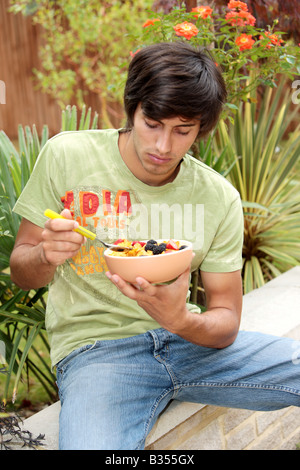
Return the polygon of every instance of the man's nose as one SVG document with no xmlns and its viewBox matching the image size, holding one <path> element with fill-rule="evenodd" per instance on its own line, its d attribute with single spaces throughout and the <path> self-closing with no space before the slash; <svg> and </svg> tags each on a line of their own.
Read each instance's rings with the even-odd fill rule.
<svg viewBox="0 0 300 470">
<path fill-rule="evenodd" d="M 171 136 L 169 132 L 164 131 L 163 133 L 162 131 L 158 137 L 156 144 L 160 155 L 166 154 L 171 152 L 172 144 Z"/>
</svg>

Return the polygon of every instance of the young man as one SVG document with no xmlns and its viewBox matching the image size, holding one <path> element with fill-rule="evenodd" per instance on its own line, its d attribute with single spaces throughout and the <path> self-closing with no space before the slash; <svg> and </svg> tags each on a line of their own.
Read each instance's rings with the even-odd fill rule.
<svg viewBox="0 0 300 470">
<path fill-rule="evenodd" d="M 204 135 L 214 127 L 226 98 L 225 86 L 220 72 L 208 56 L 184 43 L 150 45 L 138 52 L 130 64 L 124 99 L 128 122 L 125 129 L 61 133 L 51 139 L 42 150 L 30 180 L 14 209 L 23 217 L 11 260 L 12 280 L 26 290 L 50 284 L 46 320 L 51 347 L 51 358 L 56 370 L 62 408 L 60 418 L 60 449 L 142 449 L 147 435 L 159 414 L 172 399 L 251 409 L 270 410 L 300 403 L 300 380 L 291 359 L 289 340 L 251 333 L 238 333 L 242 306 L 241 267 L 243 220 L 240 198 L 236 190 L 221 176 L 187 154 L 197 137 Z M 200 266 L 207 300 L 207 310 L 203 313 L 188 301 L 190 268 L 173 282 L 163 285 L 153 285 L 138 277 L 133 285 L 106 271 L 101 243 L 91 243 L 73 230 L 79 223 L 95 231 L 102 240 L 166 238 L 188 239 L 193 243 L 194 253 L 191 270 Z M 44 211 L 48 207 L 63 214 L 65 219 L 45 220 Z"/>
</svg>

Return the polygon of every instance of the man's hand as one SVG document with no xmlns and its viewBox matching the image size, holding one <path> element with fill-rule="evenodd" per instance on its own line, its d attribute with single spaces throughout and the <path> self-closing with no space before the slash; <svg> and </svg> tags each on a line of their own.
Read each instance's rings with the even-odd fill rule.
<svg viewBox="0 0 300 470">
<path fill-rule="evenodd" d="M 171 332 L 176 332 L 184 321 L 185 316 L 189 314 L 186 305 L 186 299 L 189 287 L 189 278 L 190 268 L 187 268 L 175 281 L 170 284 L 155 285 L 150 283 L 142 277 L 137 277 L 135 285 L 128 283 L 115 274 L 113 275 L 109 272 L 106 273 L 107 277 L 113 282 L 124 295 L 134 300 L 155 320 L 164 328 Z"/>
<path fill-rule="evenodd" d="M 56 266 L 63 264 L 67 259 L 73 257 L 77 253 L 84 241 L 84 237 L 73 230 L 79 226 L 78 222 L 74 221 L 69 210 L 65 209 L 60 213 L 66 219 L 51 219 L 47 220 L 41 235 L 42 237 L 42 260 L 46 263 Z"/>
<path fill-rule="evenodd" d="M 38 226 L 25 219 L 22 219 L 10 260 L 11 276 L 12 280 L 20 287 L 25 290 L 42 287 L 48 284 L 53 278 L 56 268 L 77 253 L 85 239 L 82 235 L 73 231 L 78 225 L 77 221 L 72 220 L 71 214 L 69 210 L 63 210 L 61 214 L 65 219 L 47 220 L 43 229 Z"/>
</svg>

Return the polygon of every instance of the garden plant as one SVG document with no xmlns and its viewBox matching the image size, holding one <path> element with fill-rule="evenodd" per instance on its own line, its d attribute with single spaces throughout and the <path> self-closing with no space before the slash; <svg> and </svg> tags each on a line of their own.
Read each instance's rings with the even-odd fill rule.
<svg viewBox="0 0 300 470">
<path fill-rule="evenodd" d="M 139 27 L 147 17 L 147 9 L 151 7 L 153 0 L 108 1 L 94 0 L 85 1 L 79 0 L 10 0 L 12 13 L 21 13 L 32 18 L 33 24 L 42 26 L 42 45 L 39 50 L 39 54 L 42 67 L 33 71 L 41 90 L 53 97 L 63 109 L 70 104 L 76 104 L 81 108 L 86 101 L 87 94 L 91 93 L 98 98 L 101 111 L 101 127 L 110 127 L 122 117 L 122 98 L 129 55 L 129 51 L 134 47 L 134 39 L 132 35 L 138 32 Z"/>
<path fill-rule="evenodd" d="M 222 68 L 228 89 L 227 112 L 234 110 L 241 100 L 247 99 L 247 93 L 259 85 L 274 86 L 279 73 L 291 78 L 296 74 L 300 74 L 299 46 L 290 41 L 285 41 L 285 33 L 276 31 L 277 19 L 266 30 L 256 27 L 256 18 L 249 12 L 246 2 L 232 0 L 220 11 L 215 12 L 212 6 L 200 6 L 187 13 L 184 1 L 182 7 L 175 7 L 168 13 L 159 13 L 151 11 L 153 0 L 123 1 L 119 0 L 103 2 L 99 0 L 81 1 L 78 8 L 78 0 L 10 0 L 11 12 L 31 16 L 34 24 L 41 25 L 43 43 L 39 51 L 41 66 L 40 70 L 34 70 L 34 74 L 42 90 L 54 98 L 62 107 L 74 103 L 81 107 L 89 92 L 99 96 L 101 110 L 100 123 L 102 127 L 110 127 L 113 121 L 119 124 L 124 116 L 122 111 L 123 91 L 128 63 L 132 54 L 145 45 L 156 42 L 182 40 L 210 50 L 217 64 Z M 168 3 L 180 5 L 181 1 Z M 247 81 L 251 71 L 251 80 Z"/>
<path fill-rule="evenodd" d="M 253 91 L 251 95 L 252 99 L 240 106 L 235 116 L 234 125 L 227 127 L 224 121 L 220 122 L 214 144 L 217 154 L 225 151 L 225 161 L 232 166 L 228 178 L 240 193 L 244 207 L 244 240 L 243 255 L 244 263 L 243 272 L 244 294 L 263 285 L 265 282 L 299 264 L 300 260 L 300 235 L 299 166 L 297 174 L 296 167 L 300 154 L 300 124 L 290 133 L 286 132 L 295 117 L 300 114 L 298 109 L 291 110 L 291 91 L 285 87 L 286 81 L 283 79 L 278 87 L 273 89 L 268 86 L 264 92 L 262 100 L 258 105 L 257 94 Z"/>
<path fill-rule="evenodd" d="M 285 42 L 285 32 L 275 31 L 277 20 L 266 30 L 256 27 L 256 18 L 249 12 L 246 2 L 230 0 L 224 9 L 222 14 L 217 13 L 209 6 L 201 6 L 194 8 L 188 13 L 185 8 L 176 8 L 167 14 L 159 14 L 152 12 L 151 17 L 146 21 L 136 37 L 136 47 L 133 54 L 145 45 L 157 42 L 182 40 L 187 41 L 193 45 L 204 48 L 210 52 L 216 63 L 221 69 L 226 82 L 228 93 L 226 112 L 237 109 L 241 101 L 248 101 L 250 90 L 255 90 L 259 86 L 274 87 L 277 83 L 279 74 L 291 79 L 300 74 L 300 47 L 291 41 Z"/>
</svg>

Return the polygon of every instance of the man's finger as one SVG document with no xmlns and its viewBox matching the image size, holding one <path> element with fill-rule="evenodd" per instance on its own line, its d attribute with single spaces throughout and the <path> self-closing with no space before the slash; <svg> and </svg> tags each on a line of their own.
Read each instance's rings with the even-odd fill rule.
<svg viewBox="0 0 300 470">
<path fill-rule="evenodd" d="M 149 295 L 152 296 L 156 295 L 157 290 L 156 286 L 150 283 L 145 279 L 141 277 L 137 277 L 136 279 L 136 283 L 138 287 L 139 290 L 144 291 Z"/>
<path fill-rule="evenodd" d="M 122 293 L 132 299 L 136 300 L 136 297 L 138 292 L 136 288 L 132 285 L 123 280 L 121 277 L 115 274 L 111 274 L 108 270 L 105 274 Z"/>
<path fill-rule="evenodd" d="M 63 209 L 60 214 L 62 216 L 67 219 L 72 219 L 73 221 L 73 218 L 71 213 L 69 209 Z"/>
<path fill-rule="evenodd" d="M 77 222 L 72 219 L 48 219 L 45 224 L 45 228 L 47 228 L 54 231 L 69 231 L 73 230 L 78 227 L 78 222 Z"/>
</svg>

